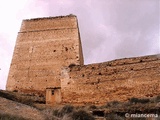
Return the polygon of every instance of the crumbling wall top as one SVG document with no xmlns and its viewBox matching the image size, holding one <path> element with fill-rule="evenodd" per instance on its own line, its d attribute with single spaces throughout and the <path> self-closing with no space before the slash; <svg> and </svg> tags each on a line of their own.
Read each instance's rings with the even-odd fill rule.
<svg viewBox="0 0 160 120">
<path fill-rule="evenodd" d="M 67 29 L 77 29 L 78 27 L 77 23 L 77 19 L 75 15 L 70 14 L 70 15 L 65 16 L 49 17 L 39 18 L 29 19 L 23 20 L 20 31 L 20 33 L 25 32 L 32 32 L 51 30 Z"/>
<path fill-rule="evenodd" d="M 61 18 L 59 19 L 64 18 L 65 18 L 69 17 L 67 18 L 72 17 L 76 17 L 76 15 L 70 14 L 69 15 L 63 16 L 57 16 L 51 17 L 53 16 L 47 17 L 37 18 L 25 19 L 22 21 L 35 21 L 39 20 L 52 19 L 57 19 Z"/>
</svg>

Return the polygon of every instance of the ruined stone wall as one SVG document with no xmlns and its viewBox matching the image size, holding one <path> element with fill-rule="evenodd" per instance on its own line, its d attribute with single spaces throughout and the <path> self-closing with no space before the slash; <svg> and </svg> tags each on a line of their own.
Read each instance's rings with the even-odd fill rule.
<svg viewBox="0 0 160 120">
<path fill-rule="evenodd" d="M 77 20 L 76 16 L 71 15 L 69 16 L 45 18 L 26 20 L 23 20 L 20 31 L 18 34 L 13 56 L 10 68 L 7 84 L 7 90 L 11 90 L 11 91 L 15 90 L 27 92 L 40 91 L 44 91 L 48 87 L 60 87 L 60 78 L 61 68 L 65 66 L 69 66 L 70 64 L 83 65 L 83 58 L 79 32 L 78 27 Z"/>
<path fill-rule="evenodd" d="M 107 102 L 116 100 L 121 101 L 125 101 L 130 98 L 133 97 L 147 97 L 156 95 L 160 94 L 160 58 L 156 55 L 152 55 L 154 56 L 148 56 L 133 58 L 124 59 L 116 60 L 108 62 L 95 64 L 80 66 L 73 66 L 67 69 L 64 69 L 62 75 L 62 81 L 61 85 L 62 91 L 62 95 L 63 103 L 68 103 L 83 104 L 87 103 L 96 104 L 104 104 Z"/>
</svg>

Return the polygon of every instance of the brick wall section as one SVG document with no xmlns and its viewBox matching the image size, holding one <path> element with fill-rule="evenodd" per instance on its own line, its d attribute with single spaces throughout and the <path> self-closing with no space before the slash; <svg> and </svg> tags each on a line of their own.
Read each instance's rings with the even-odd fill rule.
<svg viewBox="0 0 160 120">
<path fill-rule="evenodd" d="M 62 66 L 69 66 L 70 64 L 83 65 L 83 57 L 81 45 L 78 28 L 77 20 L 76 16 L 71 15 L 67 16 L 55 17 L 48 18 L 44 18 L 27 20 L 23 20 L 21 28 L 18 34 L 13 56 L 10 68 L 7 84 L 7 90 L 11 91 L 16 90 L 26 92 L 44 92 L 47 87 L 60 87 L 60 74 Z"/>
<path fill-rule="evenodd" d="M 70 15 L 68 16 L 63 16 L 53 17 L 43 18 L 39 18 L 31 19 L 23 20 L 23 22 L 21 26 L 20 32 L 31 31 L 38 31 L 56 29 L 72 29 L 77 28 L 77 22 L 75 22 L 76 17 L 74 15 Z"/>
<path fill-rule="evenodd" d="M 63 103 L 88 104 L 104 104 L 107 102 L 115 100 L 121 101 L 125 101 L 130 98 L 133 97 L 147 97 L 156 95 L 160 94 L 160 56 L 159 58 L 157 54 L 152 56 L 148 56 L 133 58 L 122 59 L 113 61 L 95 64 L 80 66 L 73 66 L 67 69 L 67 68 L 63 70 L 64 72 L 62 75 L 62 86 L 62 95 Z"/>
<path fill-rule="evenodd" d="M 18 34 L 13 56 L 11 64 L 6 89 L 12 91 L 16 90 L 27 93 L 45 94 L 46 88 L 59 88 L 59 92 L 60 90 L 62 95 L 57 97 L 60 98 L 62 103 L 85 104 L 104 104 L 107 102 L 115 100 L 121 101 L 125 101 L 132 97 L 147 97 L 156 95 L 160 94 L 160 55 L 156 55 L 140 57 L 115 60 L 108 62 L 87 65 L 83 65 L 83 57 L 81 44 L 79 31 L 78 29 L 77 18 L 72 15 L 67 16 L 44 18 L 32 19 L 23 21 L 20 31 Z"/>
</svg>

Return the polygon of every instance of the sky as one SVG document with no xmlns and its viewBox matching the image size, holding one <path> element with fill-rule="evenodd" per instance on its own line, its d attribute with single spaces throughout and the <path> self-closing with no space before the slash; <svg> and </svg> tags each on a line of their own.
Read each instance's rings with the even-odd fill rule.
<svg viewBox="0 0 160 120">
<path fill-rule="evenodd" d="M 84 63 L 87 64 L 103 62 L 121 58 L 141 56 L 147 55 L 156 54 L 160 53 L 160 0 L 13 0 L 15 1 L 7 0 L 0 0 L 0 13 L 1 17 L 0 22 L 0 89 L 5 89 L 7 79 L 10 65 L 13 53 L 17 35 L 21 25 L 22 20 L 26 19 L 42 17 L 57 16 L 73 14 L 77 16 L 78 20 L 79 27 L 82 45 L 84 58 Z"/>
</svg>

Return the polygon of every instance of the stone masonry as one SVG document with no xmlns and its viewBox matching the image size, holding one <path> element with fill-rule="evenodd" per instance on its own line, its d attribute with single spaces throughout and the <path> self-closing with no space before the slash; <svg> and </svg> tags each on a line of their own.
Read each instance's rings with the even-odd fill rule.
<svg viewBox="0 0 160 120">
<path fill-rule="evenodd" d="M 64 66 L 68 66 L 71 64 L 79 65 L 83 65 L 83 58 L 80 38 L 76 15 L 70 15 L 68 16 L 53 17 L 45 18 L 40 18 L 27 20 L 23 20 L 20 31 L 18 34 L 13 56 L 10 68 L 7 84 L 7 90 L 13 91 L 16 90 L 23 92 L 28 92 L 30 93 L 35 91 L 36 93 L 41 92 L 45 93 L 46 87 L 60 87 L 60 76 L 61 70 Z"/>
<path fill-rule="evenodd" d="M 116 100 L 119 101 L 125 101 L 133 97 L 141 98 L 147 97 L 151 97 L 156 95 L 160 95 L 160 55 L 154 55 L 130 58 L 126 58 L 107 62 L 85 65 L 83 63 L 83 57 L 79 31 L 78 26 L 77 19 L 74 15 L 65 16 L 44 18 L 33 19 L 27 20 L 23 20 L 21 28 L 18 34 L 15 48 L 10 68 L 7 84 L 7 90 L 11 91 L 15 91 L 27 93 L 32 93 L 37 94 L 46 95 L 46 104 L 63 104 L 67 103 L 76 104 L 104 104 L 107 102 Z"/>
<path fill-rule="evenodd" d="M 106 104 L 106 102 L 115 101 L 126 101 L 132 97 L 140 98 L 151 97 L 158 95 L 160 95 L 160 59 L 159 55 L 150 55 L 152 56 L 147 56 L 131 58 L 120 59 L 107 62 L 80 66 L 72 66 L 66 69 L 64 75 L 62 75 L 61 82 L 62 103 L 68 103 L 68 102 L 76 104 Z"/>
</svg>

